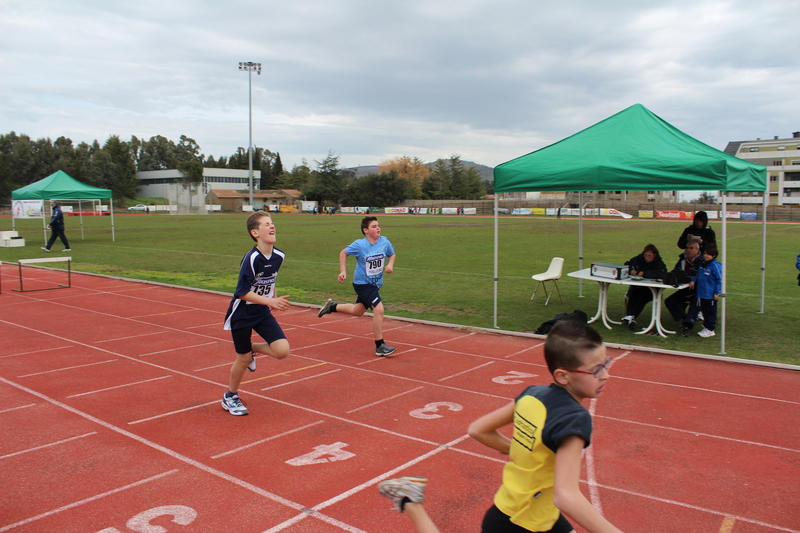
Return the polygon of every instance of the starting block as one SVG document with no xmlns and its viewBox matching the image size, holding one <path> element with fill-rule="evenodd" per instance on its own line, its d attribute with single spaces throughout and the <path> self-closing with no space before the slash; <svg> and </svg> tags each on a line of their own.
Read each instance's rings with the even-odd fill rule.
<svg viewBox="0 0 800 533">
<path fill-rule="evenodd" d="M 47 257 L 45 258 L 21 259 L 18 260 L 19 270 L 19 275 L 20 289 L 11 289 L 18 292 L 29 292 L 45 290 L 50 290 L 64 288 L 71 288 L 71 257 Z M 23 290 L 23 274 L 22 269 L 23 265 L 42 263 L 50 263 L 52 262 L 67 262 L 68 270 L 68 284 L 66 285 L 59 284 L 58 286 L 38 289 L 33 289 Z"/>
</svg>

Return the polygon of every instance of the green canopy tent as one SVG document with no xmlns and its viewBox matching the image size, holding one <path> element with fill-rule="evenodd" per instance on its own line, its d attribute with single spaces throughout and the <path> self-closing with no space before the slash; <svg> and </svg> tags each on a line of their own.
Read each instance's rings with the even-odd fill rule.
<svg viewBox="0 0 800 533">
<path fill-rule="evenodd" d="M 696 191 L 715 190 L 722 191 L 722 243 L 726 240 L 725 194 L 729 191 L 762 191 L 764 195 L 764 216 L 766 212 L 767 194 L 766 167 L 737 158 L 707 145 L 684 133 L 638 103 L 590 127 L 551 145 L 501 164 L 494 169 L 494 193 L 540 191 L 677 190 Z M 497 327 L 498 241 L 498 203 L 495 195 L 494 282 L 494 326 Z M 763 307 L 766 226 L 762 223 L 762 313 Z M 724 354 L 725 301 L 723 297 L 721 317 L 722 332 L 721 339 Z M 726 286 L 725 263 L 725 249 L 723 245 L 720 258 L 723 268 L 723 294 Z M 582 262 L 582 223 L 580 227 L 579 258 Z"/>
<path fill-rule="evenodd" d="M 109 199 L 111 216 L 112 238 L 115 242 L 113 207 L 112 191 L 108 189 L 97 188 L 85 184 L 71 177 L 65 172 L 60 170 L 47 177 L 21 188 L 12 191 L 12 200 L 82 200 Z M 83 235 L 83 222 L 81 213 L 81 230 Z"/>
</svg>

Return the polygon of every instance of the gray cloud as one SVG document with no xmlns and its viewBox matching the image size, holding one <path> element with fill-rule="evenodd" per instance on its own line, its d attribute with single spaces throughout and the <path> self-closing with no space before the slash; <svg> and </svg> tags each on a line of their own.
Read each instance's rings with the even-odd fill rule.
<svg viewBox="0 0 800 533">
<path fill-rule="evenodd" d="M 148 137 L 159 134 L 177 140 L 182 133 L 196 139 L 206 154 L 229 155 L 248 142 L 247 74 L 237 70 L 239 60 L 262 62 L 262 76 L 253 75 L 253 143 L 280 152 L 286 165 L 322 158 L 332 149 L 345 165 L 373 164 L 404 153 L 430 160 L 459 152 L 464 159 L 494 165 L 559 140 L 638 102 L 689 134 L 721 150 L 729 140 L 789 135 L 800 128 L 800 104 L 795 94 L 800 82 L 800 68 L 792 24 L 799 6 L 797 0 L 775 0 L 759 6 L 739 1 L 568 1 L 556 4 L 526 0 L 442 0 L 383 2 L 354 0 L 236 1 L 225 3 L 206 1 L 132 2 L 1 0 L 5 14 L 0 21 L 0 66 L 4 75 L 0 91 L 0 130 L 54 138 L 64 134 L 76 142 L 106 139 L 110 135 Z"/>
</svg>

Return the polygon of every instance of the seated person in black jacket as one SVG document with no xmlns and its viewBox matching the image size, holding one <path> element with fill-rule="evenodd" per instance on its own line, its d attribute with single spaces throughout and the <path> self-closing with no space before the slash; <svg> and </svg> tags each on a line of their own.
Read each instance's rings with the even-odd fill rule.
<svg viewBox="0 0 800 533">
<path fill-rule="evenodd" d="M 688 287 L 675 292 L 665 299 L 665 305 L 671 315 L 677 322 L 682 323 L 687 314 L 686 311 L 691 302 L 695 297 L 696 293 L 696 289 Z M 680 255 L 676 264 L 673 270 L 680 270 L 686 273 L 689 278 L 695 278 L 697 275 L 697 269 L 703 261 L 699 243 L 696 239 L 688 241 L 685 251 Z"/>
<path fill-rule="evenodd" d="M 630 259 L 624 264 L 629 265 L 629 274 L 633 276 L 639 276 L 652 279 L 663 279 L 667 272 L 667 268 L 654 244 L 648 244 L 644 248 L 642 253 Z M 626 316 L 622 318 L 623 325 L 627 325 L 630 330 L 634 330 L 636 325 L 636 319 L 645 307 L 652 299 L 652 292 L 648 287 L 640 286 L 630 286 L 627 294 L 628 298 L 626 312 Z"/>
<path fill-rule="evenodd" d="M 704 211 L 699 211 L 695 213 L 693 224 L 685 228 L 678 241 L 678 248 L 685 249 L 689 241 L 695 239 L 699 239 L 700 249 L 701 252 L 707 244 L 716 244 L 716 238 L 714 230 L 709 227 L 708 222 L 708 214 Z"/>
</svg>

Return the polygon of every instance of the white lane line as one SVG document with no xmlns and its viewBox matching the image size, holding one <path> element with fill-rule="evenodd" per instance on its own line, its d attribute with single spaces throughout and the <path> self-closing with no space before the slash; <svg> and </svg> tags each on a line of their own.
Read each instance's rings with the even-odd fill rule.
<svg viewBox="0 0 800 533">
<path fill-rule="evenodd" d="M 59 513 L 108 496 L 148 483 L 178 472 L 180 470 L 176 469 L 160 474 L 120 487 L 116 489 L 87 498 L 27 519 L 16 523 L 5 526 L 0 528 L 0 533 L 4 532 L 9 530 Z"/>
<path fill-rule="evenodd" d="M 1 456 L 0 455 L 0 459 L 3 459 L 11 457 L 57 445 L 79 439 L 93 435 L 97 434 L 97 432 L 91 432 L 85 434 L 65 439 L 47 444 L 30 448 L 9 454 Z"/>
<path fill-rule="evenodd" d="M 281 437 L 321 424 L 325 421 L 320 420 L 315 422 L 283 432 L 255 442 L 212 456 L 211 459 L 215 459 L 236 453 L 238 452 Z"/>
<path fill-rule="evenodd" d="M 25 355 L 35 354 L 39 354 L 43 352 L 51 352 L 57 350 L 67 349 L 73 347 L 71 344 L 66 346 L 62 346 L 27 352 L 23 352 L 11 354 L 0 356 L 0 359 Z M 13 325 L 17 324 L 13 324 L 6 322 L 8 324 Z"/>
<path fill-rule="evenodd" d="M 269 390 L 301 382 L 306 380 L 313 379 L 341 371 L 343 369 L 337 369 L 326 372 L 306 377 L 276 385 L 275 385 L 261 389 L 263 391 Z"/>
<path fill-rule="evenodd" d="M 110 342 L 116 342 L 124 340 L 133 339 L 144 337 L 169 333 L 169 331 L 165 330 L 163 331 L 159 331 L 155 332 L 138 334 L 136 335 L 103 340 L 99 341 L 95 341 L 95 344 L 100 344 Z"/>
<path fill-rule="evenodd" d="M 494 360 L 475 367 L 446 377 L 442 378 L 438 380 L 440 382 L 471 372 L 481 368 L 487 366 L 494 364 Z"/>
<path fill-rule="evenodd" d="M 222 400 L 215 400 L 210 402 L 209 402 L 186 408 L 174 411 L 164 413 L 146 418 L 134 421 L 128 422 L 129 425 L 133 425 L 152 420 L 165 417 L 200 408 L 220 402 Z"/>
<path fill-rule="evenodd" d="M 39 372 L 18 376 L 18 378 L 22 378 L 63 371 L 86 367 L 108 363 L 118 361 L 118 359 L 114 359 L 79 365 L 72 366 L 70 367 L 66 367 Z"/>
<path fill-rule="evenodd" d="M 590 446 L 589 447 L 584 455 L 584 459 L 586 464 L 587 483 L 589 487 L 590 496 L 590 500 L 593 506 L 602 516 L 603 514 L 602 505 L 600 499 L 599 491 L 597 487 L 594 457 L 593 451 L 594 447 Z M 596 409 L 597 399 L 593 398 L 590 402 L 589 411 L 590 415 L 594 418 Z"/>
<path fill-rule="evenodd" d="M 219 340 L 210 342 L 197 344 L 196 345 L 182 346 L 179 348 L 172 348 L 164 350 L 157 351 L 141 354 L 137 357 L 142 357 L 164 353 L 171 352 L 181 351 L 185 351 L 192 348 L 196 348 L 204 346 L 213 345 L 223 341 Z"/>
<path fill-rule="evenodd" d="M 422 385 L 413 389 L 382 399 L 351 410 L 346 412 L 346 414 L 350 414 L 354 412 L 374 406 L 384 402 L 389 401 L 424 388 Z"/>
<path fill-rule="evenodd" d="M 529 347 L 513 353 L 506 356 L 503 357 L 505 358 L 510 358 L 525 352 L 532 350 L 541 346 L 545 344 L 543 341 L 539 343 Z"/>
<path fill-rule="evenodd" d="M 174 376 L 161 376 L 159 377 L 125 384 L 86 392 L 67 396 L 67 398 L 73 398 L 107 391 L 117 389 L 123 388 L 136 385 L 173 377 Z"/>
<path fill-rule="evenodd" d="M 457 337 L 452 337 L 454 338 L 447 339 L 433 343 L 428 344 L 428 346 L 434 346 L 445 343 L 453 341 L 458 340 L 471 336 L 475 334 L 475 332 L 473 332 Z"/>
<path fill-rule="evenodd" d="M 6 409 L 2 410 L 0 410 L 0 414 L 3 413 L 16 410 L 35 406 L 37 404 L 29 404 L 21 406 Z"/>
</svg>

